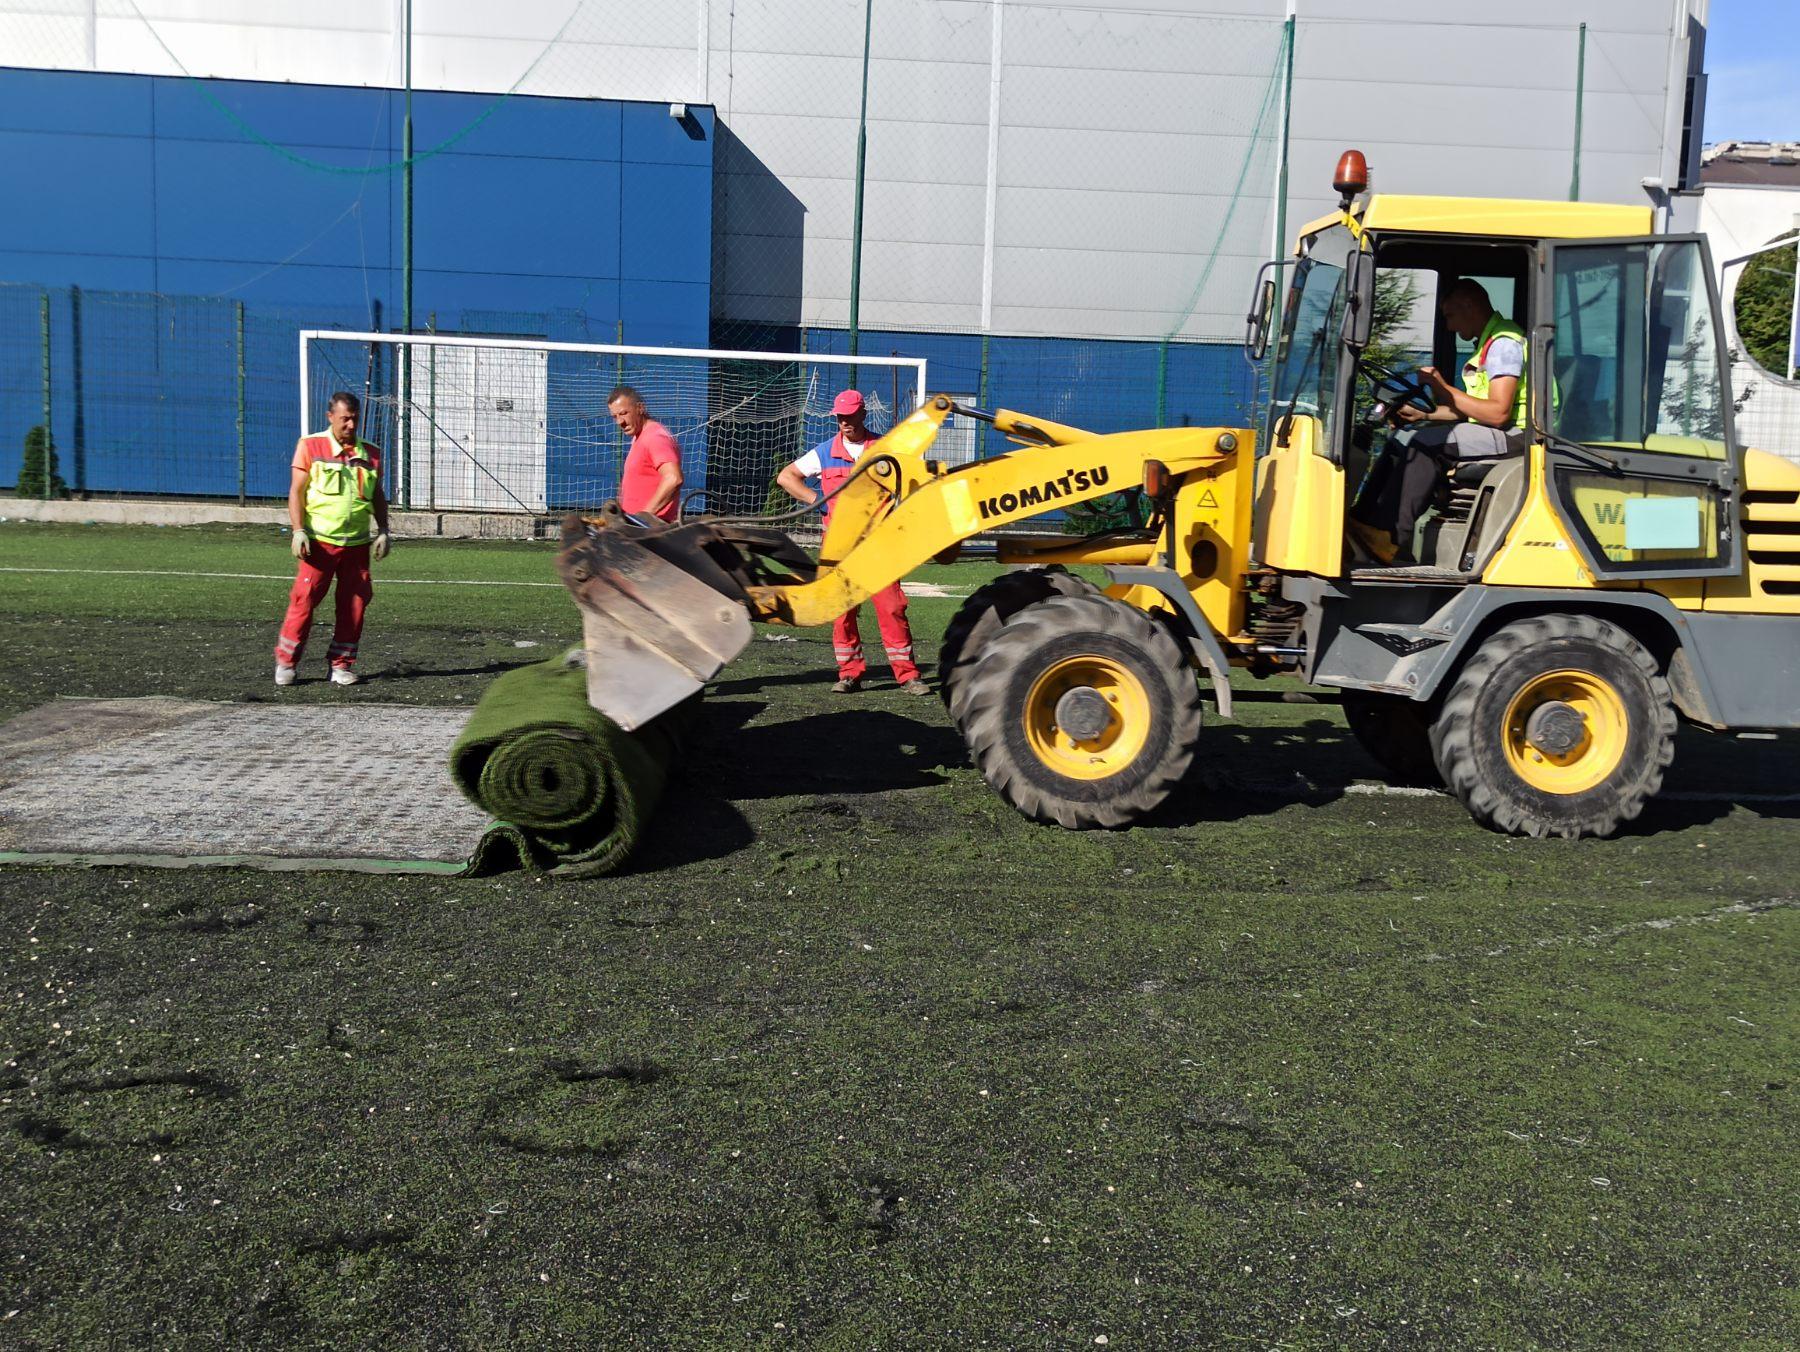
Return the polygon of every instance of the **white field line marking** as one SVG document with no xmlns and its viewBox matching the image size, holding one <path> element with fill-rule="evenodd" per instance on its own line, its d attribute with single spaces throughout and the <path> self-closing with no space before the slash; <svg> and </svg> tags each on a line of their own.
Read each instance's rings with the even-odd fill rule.
<svg viewBox="0 0 1800 1352">
<path fill-rule="evenodd" d="M 1782 794 L 1771 794 L 1708 792 L 1674 792 L 1656 794 L 1656 800 L 1681 802 L 1759 803 L 1783 803 L 1800 801 L 1800 793 Z M 1415 797 L 1450 797 L 1445 790 L 1416 786 L 1401 786 L 1359 782 L 1343 786 L 1344 793 L 1378 796 Z"/>
<path fill-rule="evenodd" d="M 293 574 L 262 574 L 151 570 L 101 569 L 47 567 L 0 567 L 0 572 L 28 574 L 63 574 L 162 577 L 182 579 L 218 579 L 263 580 L 292 582 Z M 484 587 L 561 587 L 560 582 L 459 579 L 423 579 L 391 578 L 383 576 L 378 579 L 382 585 L 456 585 Z"/>
<path fill-rule="evenodd" d="M 164 570 L 143 570 L 0 566 L 0 573 L 33 574 L 66 574 L 100 576 L 164 577 L 186 579 L 214 579 L 292 581 L 292 574 L 261 574 Z M 485 587 L 561 587 L 559 582 L 463 579 L 425 579 L 391 578 L 382 576 L 377 579 L 384 585 L 455 585 Z M 962 591 L 937 584 L 920 582 L 902 582 L 902 588 L 907 595 L 930 598 L 953 598 L 963 595 Z"/>
<path fill-rule="evenodd" d="M 1635 921 L 1583 934 L 1538 937 L 1526 943 L 1503 944 L 1469 954 L 1428 953 L 1420 960 L 1431 963 L 1464 960 L 1472 956 L 1499 957 L 1520 949 L 1565 947 L 1576 944 L 1596 945 L 1643 930 L 1662 930 L 1706 924 L 1713 924 L 1740 917 L 1753 917 L 1777 911 L 1793 909 L 1798 903 L 1792 898 L 1780 898 L 1757 902 L 1735 902 L 1700 913 Z"/>
</svg>

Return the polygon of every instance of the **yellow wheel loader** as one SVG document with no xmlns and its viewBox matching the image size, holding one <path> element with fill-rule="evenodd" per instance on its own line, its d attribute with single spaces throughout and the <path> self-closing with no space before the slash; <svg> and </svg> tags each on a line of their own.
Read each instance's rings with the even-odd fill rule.
<svg viewBox="0 0 1800 1352">
<path fill-rule="evenodd" d="M 1274 345 L 1272 406 L 1261 428 L 1160 429 L 1101 435 L 1008 411 L 984 412 L 935 397 L 878 441 L 838 492 L 816 561 L 767 525 L 701 520 L 668 528 L 608 511 L 568 523 L 559 565 L 584 614 L 590 702 L 629 729 L 695 693 L 749 642 L 752 621 L 818 626 L 973 537 L 1126 489 L 1142 494 L 1145 525 L 1085 537 L 999 534 L 1000 561 L 1020 566 L 971 596 L 945 634 L 938 683 L 977 768 L 1023 814 L 1069 827 L 1122 827 L 1155 808 L 1185 776 L 1200 746 L 1203 688 L 1222 717 L 1232 716 L 1231 673 L 1288 674 L 1341 691 L 1351 731 L 1396 777 L 1444 784 L 1483 825 L 1520 835 L 1604 836 L 1638 815 L 1670 765 L 1678 718 L 1716 731 L 1800 726 L 1800 466 L 1737 444 L 1715 274 L 1702 237 L 1655 234 L 1647 206 L 1370 195 L 1354 155 L 1339 166 L 1340 209 L 1302 229 L 1292 258 L 1267 265 L 1248 322 L 1252 360 Z M 1368 466 L 1402 447 L 1410 430 L 1394 409 L 1432 404 L 1423 379 L 1394 370 L 1397 352 L 1444 372 L 1461 370 L 1466 349 L 1434 303 L 1462 279 L 1474 279 L 1523 333 L 1530 407 L 1500 454 L 1448 463 L 1396 566 L 1365 549 L 1348 516 Z M 988 420 L 1020 449 L 955 467 L 931 459 L 932 439 L 951 414 Z M 1072 564 L 1104 568 L 1104 591 L 1062 570 Z M 1394 328 L 1394 297 L 1416 302 Z"/>
</svg>

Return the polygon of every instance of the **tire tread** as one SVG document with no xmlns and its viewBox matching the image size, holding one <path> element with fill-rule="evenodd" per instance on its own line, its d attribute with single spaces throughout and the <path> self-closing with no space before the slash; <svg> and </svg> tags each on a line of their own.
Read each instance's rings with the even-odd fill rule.
<svg viewBox="0 0 1800 1352">
<path fill-rule="evenodd" d="M 1504 833 L 1540 837 L 1606 836 L 1640 815 L 1645 805 L 1658 792 L 1673 755 L 1677 721 L 1670 687 L 1650 653 L 1630 634 L 1608 621 L 1587 614 L 1552 614 L 1529 618 L 1506 625 L 1483 642 L 1457 675 L 1431 732 L 1432 749 L 1445 783 L 1479 823 Z M 1636 667 L 1649 688 L 1651 708 L 1651 754 L 1612 801 L 1556 821 L 1534 813 L 1481 774 L 1475 748 L 1477 704 L 1486 685 L 1503 663 L 1537 645 L 1566 640 L 1586 641 L 1622 657 Z"/>
<path fill-rule="evenodd" d="M 1202 722 L 1202 701 L 1192 668 L 1174 639 L 1143 611 L 1098 593 L 1054 596 L 1019 611 L 991 641 L 966 680 L 962 729 L 974 764 L 997 791 L 1027 817 L 1071 827 L 1115 828 L 1131 824 L 1159 806 L 1182 781 L 1192 762 Z M 1019 664 L 1050 642 L 1086 631 L 1137 646 L 1164 682 L 1170 698 L 1171 726 L 1151 734 L 1161 745 L 1161 755 L 1149 773 L 1116 798 L 1083 802 L 1051 793 L 1022 772 L 1007 747 L 1007 688 Z"/>
</svg>

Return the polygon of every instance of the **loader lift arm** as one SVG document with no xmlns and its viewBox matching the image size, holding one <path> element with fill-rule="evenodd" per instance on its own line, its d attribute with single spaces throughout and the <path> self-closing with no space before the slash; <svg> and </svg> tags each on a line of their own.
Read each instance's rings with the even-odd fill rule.
<svg viewBox="0 0 1800 1352">
<path fill-rule="evenodd" d="M 925 458 L 945 419 L 959 408 L 940 394 L 881 438 L 837 492 L 816 565 L 782 534 L 704 519 L 669 528 L 608 510 L 595 517 L 569 519 L 558 569 L 581 607 L 587 639 L 590 702 L 622 727 L 633 729 L 695 693 L 749 643 L 752 620 L 804 627 L 825 624 L 947 550 L 985 531 L 1143 484 L 1146 463 L 1157 462 L 1172 480 L 1231 459 L 1232 449 L 1213 429 L 1181 428 L 1102 435 L 1001 410 L 990 419 L 1023 449 L 950 468 Z M 1141 541 L 1126 548 L 1135 562 L 1153 545 Z M 1052 553 L 1065 558 L 1078 540 Z"/>
</svg>

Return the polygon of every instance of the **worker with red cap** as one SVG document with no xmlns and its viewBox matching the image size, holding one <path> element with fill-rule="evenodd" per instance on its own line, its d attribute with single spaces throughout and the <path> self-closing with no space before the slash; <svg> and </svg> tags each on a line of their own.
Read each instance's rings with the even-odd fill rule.
<svg viewBox="0 0 1800 1352">
<path fill-rule="evenodd" d="M 835 396 L 832 411 L 837 423 L 838 433 L 782 468 L 776 483 L 793 498 L 808 505 L 823 504 L 828 524 L 834 494 L 852 475 L 859 459 L 876 440 L 867 429 L 865 403 L 860 391 L 848 388 Z M 900 689 L 913 696 L 931 693 L 913 660 L 911 631 L 906 618 L 907 600 L 897 581 L 872 596 L 888 662 Z M 839 678 L 832 690 L 841 694 L 859 691 L 867 669 L 858 624 L 859 605 L 842 614 L 833 624 L 834 652 Z M 816 490 L 808 486 L 807 479 L 819 482 Z"/>
</svg>

